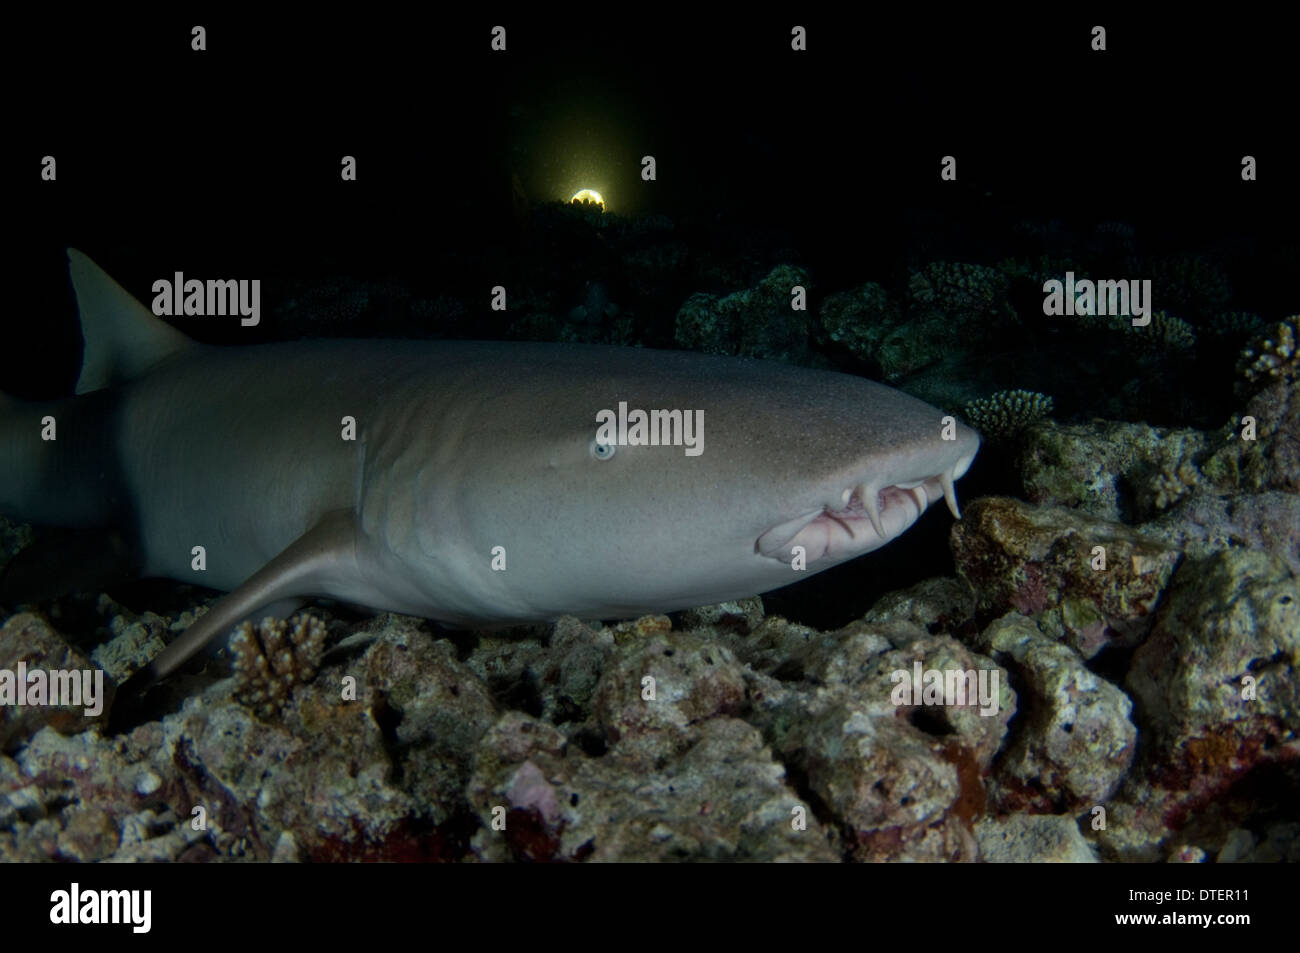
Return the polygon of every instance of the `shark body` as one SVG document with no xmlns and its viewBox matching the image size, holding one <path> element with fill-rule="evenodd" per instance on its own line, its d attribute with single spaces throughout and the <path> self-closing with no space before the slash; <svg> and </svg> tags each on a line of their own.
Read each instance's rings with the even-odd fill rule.
<svg viewBox="0 0 1300 953">
<path fill-rule="evenodd" d="M 616 618 L 714 603 L 774 589 L 887 544 L 940 498 L 958 515 L 952 483 L 968 469 L 979 446 L 978 434 L 917 399 L 863 378 L 772 363 L 686 353 L 580 345 L 475 342 L 319 341 L 223 348 L 196 344 L 155 317 L 84 255 L 68 251 L 86 345 L 77 397 L 53 403 L 7 403 L 0 411 L 0 510 L 31 522 L 72 526 L 125 525 L 140 552 L 140 572 L 230 591 L 137 677 L 144 682 L 167 676 L 207 642 L 273 604 L 320 595 L 465 626 L 497 626 L 559 617 Z M 679 446 L 615 445 L 600 436 L 597 414 L 620 406 L 703 412 L 703 452 L 690 456 Z M 57 440 L 41 439 L 47 417 L 57 423 Z"/>
</svg>

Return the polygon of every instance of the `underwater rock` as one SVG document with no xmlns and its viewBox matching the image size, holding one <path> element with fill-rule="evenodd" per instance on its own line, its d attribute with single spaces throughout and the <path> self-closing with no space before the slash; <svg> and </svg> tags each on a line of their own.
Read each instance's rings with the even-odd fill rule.
<svg viewBox="0 0 1300 953">
<path fill-rule="evenodd" d="M 973 590 L 961 580 L 950 577 L 934 577 L 903 590 L 899 590 L 883 595 L 863 617 L 864 621 L 881 623 L 898 622 L 909 622 L 931 633 L 940 632 L 954 633 L 973 621 L 976 608 L 976 599 Z"/>
<path fill-rule="evenodd" d="M 489 687 L 500 706 L 519 709 L 557 725 L 584 721 L 590 713 L 591 697 L 615 646 L 615 632 L 596 623 L 587 623 L 572 617 L 563 617 L 552 626 L 538 626 L 501 633 L 482 633 L 465 664 Z"/>
<path fill-rule="evenodd" d="M 1300 495 L 1278 491 L 1267 491 L 1256 493 L 1238 493 L 1226 495 L 1199 493 L 1182 502 L 1156 520 L 1141 525 L 1138 529 L 1146 537 L 1162 540 L 1172 547 L 1180 548 L 1188 557 L 1203 558 L 1215 552 L 1241 548 L 1266 551 L 1286 561 L 1294 573 L 1300 574 Z"/>
<path fill-rule="evenodd" d="M 1126 685 L 1142 705 L 1144 726 L 1156 733 L 1162 742 L 1161 762 L 1193 772 L 1214 769 L 1217 761 L 1251 745 L 1262 744 L 1266 736 L 1285 738 L 1300 728 L 1300 686 L 1295 675 L 1300 663 L 1300 582 L 1284 562 L 1266 552 L 1231 550 L 1188 562 L 1179 568 L 1149 639 L 1134 654 Z"/>
<path fill-rule="evenodd" d="M 1076 510 L 1035 506 L 1007 497 L 983 497 L 969 504 L 962 520 L 953 525 L 950 538 L 958 575 L 974 588 L 981 617 L 990 618 L 1013 610 L 1031 617 L 1047 636 L 1068 644 L 1087 659 L 1108 647 L 1133 647 L 1151 630 L 1154 609 L 1179 559 L 1180 552 L 1157 540 L 1148 539 L 1122 524 L 1091 518 Z"/>
<path fill-rule="evenodd" d="M 893 714 L 945 743 L 945 756 L 956 763 L 972 759 L 981 776 L 988 771 L 1007 734 L 1008 724 L 1017 711 L 1018 699 L 1006 671 L 992 659 L 945 635 L 926 635 L 875 658 L 871 664 L 862 666 L 862 674 L 845 685 L 861 698 L 873 691 L 888 699 L 897 683 L 897 673 L 905 673 L 912 684 L 912 703 L 897 706 Z M 918 662 L 922 672 L 973 673 L 974 680 L 962 686 L 967 691 L 967 698 L 941 704 L 922 703 L 924 681 L 918 685 L 914 676 Z M 955 745 L 965 750 L 961 753 L 951 750 Z M 987 685 L 988 697 L 981 697 Z"/>
<path fill-rule="evenodd" d="M 557 729 L 519 712 L 509 712 L 483 737 L 467 793 L 484 824 L 474 839 L 474 852 L 483 860 L 675 861 L 680 860 L 782 861 L 838 861 L 811 809 L 784 784 L 784 772 L 753 727 L 728 716 L 709 718 L 694 729 L 694 744 L 648 771 L 638 757 L 625 762 L 619 744 L 600 757 L 591 757 L 569 744 Z"/>
<path fill-rule="evenodd" d="M 1087 669 L 1077 652 L 1044 635 L 1031 619 L 1016 613 L 1009 613 L 991 624 L 976 640 L 978 646 L 1015 673 L 1020 699 L 1020 715 L 1013 736 L 995 767 L 990 795 L 1000 810 L 1054 813 L 1079 811 L 1108 800 L 1118 788 L 1132 764 L 1138 732 L 1129 718 L 1133 704 L 1117 687 Z"/>
<path fill-rule="evenodd" d="M 1121 528 L 1065 511 L 988 498 L 968 506 L 969 548 L 961 579 L 935 578 L 885 596 L 862 618 L 831 632 L 764 615 L 758 598 L 676 613 L 636 620 L 609 626 L 572 619 L 500 632 L 435 637 L 422 620 L 386 614 L 354 624 L 271 720 L 256 717 L 234 699 L 235 679 L 211 682 L 172 713 L 106 740 L 95 729 L 66 737 L 48 728 L 15 741 L 13 758 L 0 755 L 0 858 L 8 860 L 700 860 L 968 860 L 1068 856 L 1080 846 L 1056 814 L 1104 805 L 1108 826 L 1089 837 L 1106 860 L 1164 860 L 1172 853 L 1216 857 L 1233 829 L 1250 830 L 1259 857 L 1286 857 L 1295 836 L 1264 837 L 1277 809 L 1232 787 L 1300 753 L 1285 712 L 1290 668 L 1254 645 L 1261 717 L 1192 735 L 1180 746 L 1166 737 L 1200 729 L 1166 700 L 1209 690 L 1200 658 L 1158 667 L 1137 714 L 1175 729 L 1142 724 L 1148 746 L 1130 769 L 1135 744 L 1127 697 L 1087 667 L 1077 653 L 1014 612 L 978 631 L 990 598 L 1028 568 L 1060 604 L 1036 614 L 1049 633 L 1072 617 L 1061 606 L 1075 598 L 1107 611 L 1141 598 L 1142 573 L 1089 590 L 1069 570 L 1077 548 L 1107 538 L 1109 571 L 1154 557 L 1161 572 L 1174 542 L 1150 555 Z M 896 673 L 912 674 L 926 670 L 998 673 L 997 711 L 985 717 L 976 705 L 895 704 Z M 1261 613 L 1260 588 L 1284 568 L 1237 570 L 1247 609 Z M 1246 522 L 1256 501 L 1285 508 L 1285 493 L 1235 499 L 1232 519 Z M 116 632 L 152 631 L 157 621 L 114 610 Z M 1216 632 L 1237 626 L 1197 603 L 1177 610 L 1190 620 L 1206 615 Z M 1165 515 L 1189 515 L 1179 532 L 1190 534 L 1196 496 Z M 1161 655 L 1144 646 L 1134 658 L 1145 666 Z M 206 830 L 191 827 L 194 807 L 204 807 Z"/>
<path fill-rule="evenodd" d="M 682 630 L 691 630 L 708 627 L 746 634 L 754 630 L 763 622 L 765 611 L 761 597 L 753 596 L 746 598 L 682 611 L 679 615 Z"/>
<path fill-rule="evenodd" d="M 1275 380 L 1251 396 L 1246 404 L 1243 417 L 1224 429 L 1219 447 L 1202 464 L 1203 473 L 1222 493 L 1237 490 L 1259 491 L 1273 489 L 1296 493 L 1300 492 L 1300 389 L 1294 381 Z M 1241 439 L 1238 431 L 1247 416 L 1254 422 L 1254 439 Z"/>
<path fill-rule="evenodd" d="M 385 718 L 383 709 L 375 710 L 379 699 L 358 694 L 358 702 L 341 702 L 337 688 L 321 689 L 315 684 L 300 688 L 286 712 L 285 721 L 273 724 L 260 719 L 232 699 L 201 705 L 188 701 L 182 712 L 163 721 L 176 740 L 177 755 L 211 822 L 247 831 L 255 858 L 268 860 L 283 830 L 291 830 L 306 856 L 320 860 L 370 856 L 387 857 L 395 842 L 405 837 L 407 819 L 418 815 L 420 803 L 396 784 L 384 730 L 376 721 Z"/>
<path fill-rule="evenodd" d="M 1234 840 L 1230 839 L 1216 857 L 1216 862 L 1273 863 L 1300 863 L 1300 822 L 1283 822 L 1270 825 L 1258 842 L 1252 832 L 1237 830 L 1238 837 Z M 1229 845 L 1236 849 L 1229 853 Z"/>
<path fill-rule="evenodd" d="M 713 294 L 695 293 L 681 307 L 676 318 L 675 342 L 681 347 L 705 353 L 772 359 L 795 364 L 810 364 L 808 311 L 792 309 L 792 290 L 796 285 L 811 291 L 810 277 L 804 269 L 793 265 L 777 265 L 755 287 L 721 297 Z"/>
<path fill-rule="evenodd" d="M 168 620 L 152 612 L 145 612 L 138 616 L 113 602 L 106 595 L 101 595 L 99 609 L 101 613 L 111 613 L 109 624 L 110 640 L 99 645 L 92 651 L 91 658 L 119 685 L 158 655 L 166 646 L 165 632 L 168 628 Z"/>
<path fill-rule="evenodd" d="M 807 700 L 807 711 L 789 719 L 789 729 L 777 751 L 798 765 L 811 793 L 835 817 L 843 829 L 849 855 L 857 861 L 972 861 L 979 855 L 968 825 L 976 803 L 963 800 L 963 785 L 977 783 L 978 770 L 963 770 L 944 754 L 944 741 L 926 734 L 905 720 L 878 715 L 841 694 L 827 693 Z M 981 787 L 970 795 L 983 795 Z"/>
<path fill-rule="evenodd" d="M 441 826 L 463 810 L 463 790 L 469 774 L 469 763 L 481 737 L 497 719 L 497 708 L 487 687 L 466 664 L 458 660 L 455 646 L 446 639 L 432 639 L 419 620 L 395 615 L 359 662 L 360 680 L 368 697 L 368 715 L 382 730 L 387 748 L 397 768 L 395 781 L 419 803 L 419 817 Z M 338 686 L 338 677 L 321 680 Z M 341 675 L 355 671 L 347 665 Z"/>
<path fill-rule="evenodd" d="M 46 725 L 65 735 L 79 733 L 99 724 L 111 708 L 114 683 L 92 662 L 68 643 L 39 614 L 21 613 L 9 618 L 0 629 L 0 692 L 5 692 L 0 708 L 0 752 L 11 752 Z M 54 686 L 49 674 L 52 670 L 75 679 L 79 705 L 52 705 Z M 96 702 L 101 708 L 97 714 L 85 714 L 92 706 L 91 700 L 81 695 L 87 671 L 92 674 L 91 690 L 99 692 Z"/>
<path fill-rule="evenodd" d="M 1077 508 L 1100 519 L 1143 523 L 1174 504 L 1196 486 L 1201 476 L 1194 460 L 1206 449 L 1206 436 L 1199 431 L 1155 428 L 1142 424 L 1095 420 L 1082 424 L 1061 424 L 1045 420 L 1026 433 L 1019 461 L 1026 497 L 1030 502 Z"/>
<path fill-rule="evenodd" d="M 1001 669 L 945 635 L 931 635 L 906 620 L 881 623 L 856 622 L 834 633 L 815 633 L 800 656 L 797 672 L 787 670 L 783 683 L 759 675 L 751 681 L 749 722 L 758 726 L 822 811 L 844 835 L 841 848 L 852 860 L 976 860 L 978 855 L 970 833 L 971 820 L 985 811 L 986 795 L 982 778 L 1002 739 L 1016 703 Z M 999 672 L 998 710 L 989 718 L 980 714 L 977 701 L 958 706 L 921 705 L 916 698 L 895 705 L 896 671 L 911 684 L 916 662 L 929 669 L 991 670 Z"/>
<path fill-rule="evenodd" d="M 1215 857 L 1235 829 L 1261 830 L 1290 815 L 1300 782 L 1300 741 L 1296 740 L 1295 646 L 1300 634 L 1295 576 L 1278 560 L 1266 554 L 1236 550 L 1186 562 L 1180 567 L 1150 639 L 1134 654 L 1125 685 L 1135 702 L 1144 741 L 1137 760 L 1120 793 L 1107 806 L 1107 826 L 1095 835 L 1105 860 L 1152 862 L 1189 847 Z M 1253 699 L 1246 690 L 1246 674 L 1254 678 Z"/>
<path fill-rule="evenodd" d="M 786 680 L 798 680 L 803 678 L 804 660 L 816 641 L 829 638 L 824 634 L 808 626 L 790 622 L 782 616 L 769 616 L 750 632 L 746 633 L 731 630 L 725 626 L 714 625 L 701 628 L 698 632 L 725 645 L 754 672 Z"/>
<path fill-rule="evenodd" d="M 621 645 L 602 675 L 592 701 L 592 720 L 598 725 L 609 745 L 618 745 L 621 757 L 652 765 L 691 746 L 695 724 L 717 716 L 739 714 L 746 703 L 746 685 L 742 666 L 729 649 L 691 634 L 669 632 Z"/>
<path fill-rule="evenodd" d="M 219 825 L 196 831 L 189 822 L 189 803 L 182 783 L 155 723 L 152 731 L 119 740 L 104 739 L 96 730 L 66 737 L 47 727 L 33 736 L 17 757 L 20 774 L 0 780 L 0 859 L 73 861 L 180 860 L 191 847 L 218 840 Z M 168 804 L 169 800 L 185 805 L 184 821 Z M 14 833 L 7 845 L 4 831 L 7 827 Z M 6 821 L 6 801 L 13 816 Z"/>
<path fill-rule="evenodd" d="M 1005 818 L 985 818 L 975 824 L 974 832 L 983 860 L 990 863 L 1098 863 L 1098 857 L 1080 833 L 1075 817 L 1060 815 L 1013 815 Z"/>
</svg>

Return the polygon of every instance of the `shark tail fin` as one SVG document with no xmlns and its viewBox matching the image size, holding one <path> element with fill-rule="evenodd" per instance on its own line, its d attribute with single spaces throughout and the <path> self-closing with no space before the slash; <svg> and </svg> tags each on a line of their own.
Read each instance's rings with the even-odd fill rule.
<svg viewBox="0 0 1300 953">
<path fill-rule="evenodd" d="M 76 296 L 84 342 L 83 362 L 76 389 L 77 394 L 88 393 L 134 377 L 176 352 L 194 346 L 193 341 L 158 318 L 84 254 L 75 249 L 68 248 L 69 270 Z"/>
</svg>

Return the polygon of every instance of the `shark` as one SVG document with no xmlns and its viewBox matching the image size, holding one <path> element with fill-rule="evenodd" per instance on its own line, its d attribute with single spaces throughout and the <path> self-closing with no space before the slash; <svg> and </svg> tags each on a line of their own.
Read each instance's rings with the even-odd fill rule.
<svg viewBox="0 0 1300 953">
<path fill-rule="evenodd" d="M 85 344 L 75 396 L 41 403 L 0 398 L 0 511 L 31 523 L 70 527 L 117 526 L 130 542 L 138 575 L 189 582 L 227 592 L 129 682 L 140 688 L 166 677 L 241 622 L 322 597 L 464 627 L 490 628 L 558 618 L 616 619 L 712 604 L 762 593 L 878 549 L 900 536 L 940 499 L 960 519 L 954 484 L 972 465 L 981 440 L 974 430 L 930 405 L 888 386 L 850 374 L 716 355 L 610 346 L 485 341 L 309 340 L 240 346 L 202 345 L 157 317 L 81 251 L 66 252 Z M 695 453 L 674 444 L 674 411 L 697 423 Z M 626 407 L 665 425 L 649 440 Z"/>
</svg>

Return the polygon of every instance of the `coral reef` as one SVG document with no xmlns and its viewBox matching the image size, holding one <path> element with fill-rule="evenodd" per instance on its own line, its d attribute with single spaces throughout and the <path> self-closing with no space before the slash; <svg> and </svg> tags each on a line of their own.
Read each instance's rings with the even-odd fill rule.
<svg viewBox="0 0 1300 953">
<path fill-rule="evenodd" d="M 1296 832 L 1256 823 L 1230 785 L 1250 771 L 1286 765 L 1294 743 L 1297 589 L 1294 575 L 1278 560 L 1238 550 L 1187 561 L 1173 574 L 1177 554 L 1121 526 L 1057 508 L 981 498 L 953 534 L 961 579 L 933 578 L 881 599 L 864 618 L 828 633 L 766 615 L 758 598 L 680 613 L 608 626 L 571 619 L 507 632 L 439 639 L 421 621 L 387 614 L 354 624 L 329 657 L 297 668 L 292 692 L 269 685 L 291 645 L 321 647 L 324 623 L 274 624 L 271 653 L 250 627 L 236 669 L 262 679 L 251 699 L 246 676 L 203 682 L 207 687 L 125 735 L 105 737 L 99 720 L 56 720 L 11 726 L 8 758 L 0 755 L 0 857 L 13 860 L 333 860 L 338 859 L 623 860 L 1057 860 L 1197 858 L 1274 859 L 1295 854 Z M 994 697 L 935 705 L 893 696 L 900 672 L 909 682 L 915 669 L 996 674 Z M 1118 684 L 1086 663 L 1099 644 L 1137 645 L 1131 666 Z M 51 653 L 69 651 L 59 636 L 31 615 L 12 618 L 5 628 Z M 135 618 L 110 605 L 120 635 L 160 628 L 156 616 Z M 1073 813 L 1106 810 L 1106 828 L 1080 833 Z M 280 706 L 273 719 L 253 714 L 240 698 L 265 706 L 273 696 Z M 1108 546 L 1109 570 L 1092 570 L 1090 545 Z M 1241 701 L 1237 682 L 1254 675 L 1258 701 Z"/>
<path fill-rule="evenodd" d="M 810 357 L 808 311 L 792 309 L 792 290 L 796 285 L 811 291 L 810 275 L 803 269 L 793 265 L 777 265 L 754 287 L 723 296 L 701 293 L 692 294 L 681 307 L 676 316 L 675 340 L 680 346 L 705 353 L 776 359 L 794 363 L 807 363 Z"/>
<path fill-rule="evenodd" d="M 1241 353 L 1237 367 L 1247 393 L 1256 391 L 1271 383 L 1294 384 L 1300 374 L 1300 352 L 1297 348 L 1297 324 L 1300 320 L 1300 316 L 1294 316 L 1272 325 L 1269 329 L 1260 333 Z"/>
<path fill-rule="evenodd" d="M 890 337 L 881 333 L 885 329 L 892 329 L 897 334 L 901 319 L 901 310 L 881 285 L 869 282 L 850 291 L 833 294 L 826 297 L 818 311 L 821 333 L 831 347 L 842 347 L 860 361 L 879 361 L 889 377 L 897 376 L 903 369 L 915 365 L 915 360 L 891 356 L 888 351 L 880 353 L 882 348 L 890 348 Z M 899 334 L 899 345 L 904 342 Z"/>
<path fill-rule="evenodd" d="M 1236 549 L 1185 563 L 1174 577 L 1166 605 L 1149 639 L 1135 652 L 1126 685 L 1153 716 L 1150 726 L 1164 743 L 1163 766 L 1209 757 L 1226 746 L 1239 747 L 1255 736 L 1293 737 L 1300 726 L 1300 690 L 1291 674 L 1300 664 L 1300 584 L 1285 563 L 1265 553 Z"/>
<path fill-rule="evenodd" d="M 1008 286 L 1007 279 L 997 269 L 973 264 L 946 262 L 934 262 L 911 274 L 908 284 L 909 301 L 913 307 L 938 308 L 960 319 L 987 317 L 1014 317 L 1014 312 L 1006 301 Z"/>
<path fill-rule="evenodd" d="M 1191 324 L 1162 310 L 1152 313 L 1149 325 L 1135 327 L 1129 319 L 1122 326 L 1127 338 L 1148 353 L 1160 354 L 1187 350 L 1196 343 L 1196 333 Z"/>
<path fill-rule="evenodd" d="M 1131 258 L 1126 262 L 1128 273 L 1151 279 L 1154 296 L 1161 306 L 1199 320 L 1219 312 L 1231 297 L 1231 287 L 1227 275 L 1220 266 L 1203 256 L 1177 254 L 1162 256 Z"/>
<path fill-rule="evenodd" d="M 1026 719 L 1004 750 L 990 784 L 990 799 L 998 811 L 1075 812 L 1110 799 L 1126 776 L 1135 754 L 1137 731 L 1130 719 L 1132 704 L 1119 688 L 1087 669 L 1079 653 L 1047 636 L 1028 618 L 1015 612 L 994 621 L 974 642 L 1018 676 L 1017 684 L 1026 701 L 1020 707 Z"/>
<path fill-rule="evenodd" d="M 1023 390 L 999 391 L 989 396 L 967 404 L 963 411 L 964 418 L 984 436 L 994 440 L 1006 440 L 1019 434 L 1041 419 L 1050 415 L 1053 409 L 1053 401 L 1051 397 L 1040 393 Z"/>
<path fill-rule="evenodd" d="M 1207 329 L 1208 335 L 1223 341 L 1244 341 L 1258 334 L 1264 328 L 1264 321 L 1259 315 L 1248 312 L 1235 312 L 1221 312 L 1210 319 Z"/>
<path fill-rule="evenodd" d="M 884 378 L 892 382 L 921 369 L 946 362 L 963 353 L 976 327 L 981 335 L 1017 325 L 1017 315 L 1007 298 L 1009 280 L 997 269 L 975 264 L 936 262 L 910 273 L 905 307 L 898 305 L 882 286 L 869 282 L 852 290 L 828 295 L 819 308 L 818 338 L 829 351 L 846 351 L 859 361 L 879 367 Z"/>
<path fill-rule="evenodd" d="M 990 863 L 1097 863 L 1098 859 L 1093 849 L 1079 832 L 1078 824 L 1072 816 L 1044 815 L 1013 815 L 1005 818 L 985 818 L 975 825 L 974 832 L 983 859 Z"/>
<path fill-rule="evenodd" d="M 1013 610 L 1030 617 L 1051 638 L 1064 641 L 1087 659 L 1108 647 L 1133 647 L 1144 639 L 1152 626 L 1154 610 L 1179 560 L 1180 552 L 1118 523 L 1088 517 L 1075 510 L 1053 507 L 1036 507 L 1011 498 L 983 497 L 968 504 L 962 521 L 953 525 L 951 539 L 958 575 L 975 589 L 979 617 L 992 618 Z"/>
<path fill-rule="evenodd" d="M 113 680 L 119 684 L 159 654 L 166 645 L 167 620 L 151 611 L 138 616 L 111 600 L 107 595 L 101 595 L 97 608 L 101 615 L 109 615 L 108 631 L 111 638 L 97 646 L 90 656 Z"/>
<path fill-rule="evenodd" d="M 9 617 L 0 629 L 0 673 L 5 673 L 3 686 L 9 692 L 0 706 L 0 752 L 14 751 L 30 735 L 47 725 L 63 732 L 82 732 L 97 723 L 97 715 L 86 713 L 90 702 L 83 695 L 85 683 L 80 673 L 96 673 L 97 667 L 79 651 L 66 643 L 41 615 L 23 612 Z M 72 674 L 78 683 L 75 687 L 82 704 L 54 705 L 53 687 L 48 673 L 52 671 Z M 105 713 L 110 707 L 113 684 L 100 671 L 102 694 L 99 700 Z M 35 695 L 35 686 L 21 676 L 41 673 L 43 687 L 39 696 Z"/>
<path fill-rule="evenodd" d="M 236 699 L 252 708 L 262 717 L 272 717 L 287 700 L 294 686 L 310 681 L 315 676 L 323 653 L 327 631 L 325 623 L 309 614 L 301 614 L 290 622 L 283 619 L 267 617 L 255 626 L 247 620 L 239 625 L 229 641 L 236 681 L 234 692 Z"/>
<path fill-rule="evenodd" d="M 1074 508 L 1104 520 L 1140 523 L 1164 511 L 1201 479 L 1195 462 L 1206 453 L 1207 436 L 1196 430 L 1155 428 L 1142 424 L 1095 420 L 1081 425 L 1046 422 L 1027 432 L 1017 465 L 1028 501 Z"/>
</svg>

